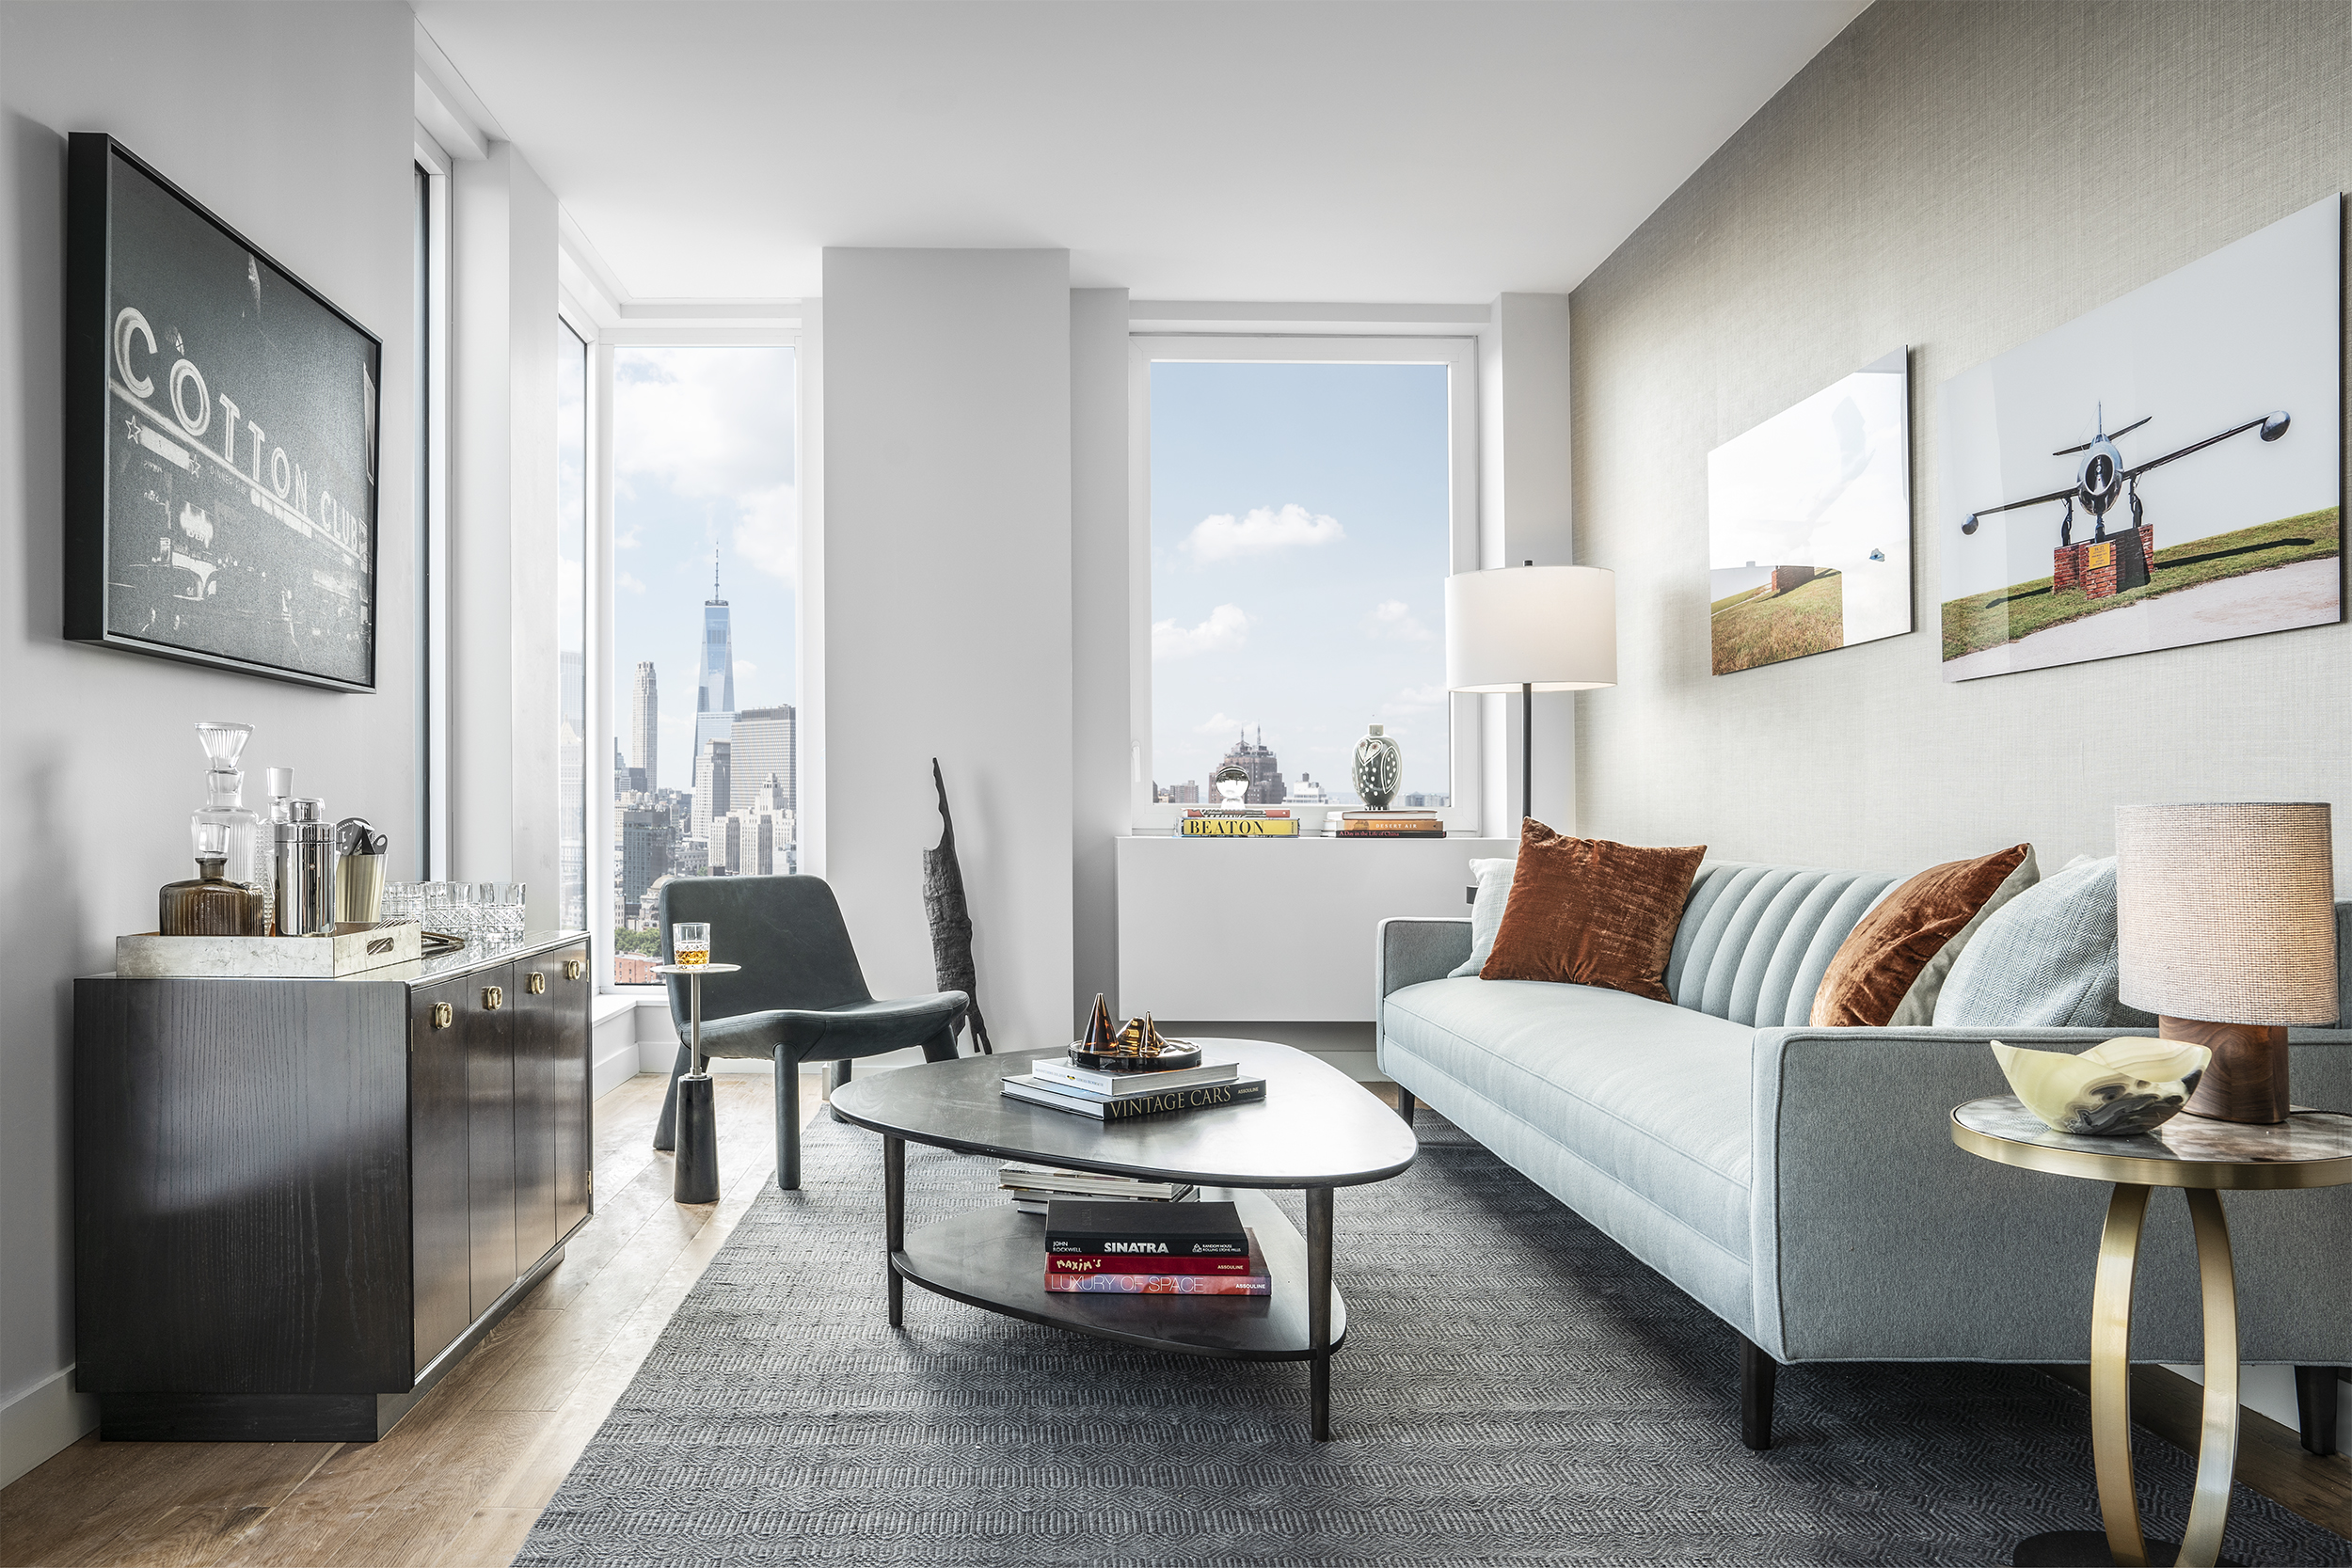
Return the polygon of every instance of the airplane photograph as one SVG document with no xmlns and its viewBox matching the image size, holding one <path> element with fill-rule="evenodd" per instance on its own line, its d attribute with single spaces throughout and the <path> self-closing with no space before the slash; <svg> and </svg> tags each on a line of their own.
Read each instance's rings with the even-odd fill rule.
<svg viewBox="0 0 2352 1568">
<path fill-rule="evenodd" d="M 2340 428 L 2340 198 L 2332 196 L 1948 379 L 1939 390 L 1943 677 L 1953 682 L 2336 622 L 2342 620 L 2341 478 L 2333 432 Z M 2110 407 L 2132 417 L 2109 430 Z"/>
</svg>

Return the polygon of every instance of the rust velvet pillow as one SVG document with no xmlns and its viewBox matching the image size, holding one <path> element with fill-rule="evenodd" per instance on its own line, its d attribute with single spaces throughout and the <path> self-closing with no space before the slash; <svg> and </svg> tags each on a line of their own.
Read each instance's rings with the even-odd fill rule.
<svg viewBox="0 0 2352 1568">
<path fill-rule="evenodd" d="M 1663 1002 L 1673 1001 L 1663 980 L 1682 910 L 1706 847 L 1646 847 L 1562 835 L 1531 818 L 1523 823 L 1522 840 L 1507 902 L 1481 979 L 1564 982 L 1611 988 Z"/>
<path fill-rule="evenodd" d="M 1963 935 L 1997 895 L 2021 891 L 2010 879 L 2030 860 L 2031 845 L 2021 844 L 1991 855 L 1932 866 L 1894 889 L 1860 920 L 1835 954 L 1817 990 L 1810 1021 L 1815 1027 L 1858 1026 L 1880 1027 L 1890 1024 L 1915 983 L 1947 947 Z"/>
</svg>

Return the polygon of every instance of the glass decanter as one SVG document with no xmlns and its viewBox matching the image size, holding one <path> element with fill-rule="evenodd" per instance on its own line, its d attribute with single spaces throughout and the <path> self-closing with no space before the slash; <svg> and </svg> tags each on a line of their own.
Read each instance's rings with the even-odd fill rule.
<svg viewBox="0 0 2352 1568">
<path fill-rule="evenodd" d="M 236 764 L 251 733 L 249 725 L 224 721 L 199 721 L 194 726 L 210 763 L 207 803 L 191 814 L 190 826 L 196 855 L 204 857 L 208 841 L 220 846 L 213 851 L 223 859 L 222 878 L 250 890 L 266 910 L 267 895 L 263 879 L 261 817 L 242 805 L 243 774 Z M 217 828 L 218 838 L 208 840 L 207 831 Z"/>
<path fill-rule="evenodd" d="M 199 822 L 194 829 L 197 879 L 166 884 L 159 891 L 158 930 L 165 936 L 259 936 L 264 934 L 262 891 L 224 876 L 225 854 L 230 835 L 228 826 L 218 822 Z"/>
</svg>

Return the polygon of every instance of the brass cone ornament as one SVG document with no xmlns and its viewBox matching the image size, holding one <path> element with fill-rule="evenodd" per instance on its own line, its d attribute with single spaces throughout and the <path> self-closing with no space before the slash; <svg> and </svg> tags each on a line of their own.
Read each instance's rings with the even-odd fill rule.
<svg viewBox="0 0 2352 1568">
<path fill-rule="evenodd" d="M 1114 1049 L 1117 1034 L 1103 993 L 1098 994 L 1082 1043 L 1087 1050 L 1097 1052 Z"/>
</svg>

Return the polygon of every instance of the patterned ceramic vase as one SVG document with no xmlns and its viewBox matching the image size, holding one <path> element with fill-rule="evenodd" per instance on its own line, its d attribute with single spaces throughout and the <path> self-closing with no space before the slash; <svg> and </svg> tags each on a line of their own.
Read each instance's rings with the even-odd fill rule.
<svg viewBox="0 0 2352 1568">
<path fill-rule="evenodd" d="M 1395 738 L 1385 736 L 1383 724 L 1375 723 L 1369 726 L 1369 734 L 1358 742 L 1354 752 L 1352 775 L 1355 790 L 1369 810 L 1388 810 L 1401 782 L 1402 761 L 1401 747 Z"/>
</svg>

